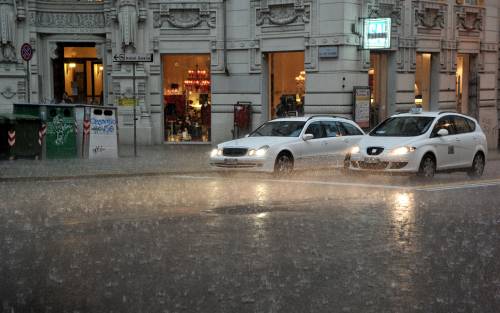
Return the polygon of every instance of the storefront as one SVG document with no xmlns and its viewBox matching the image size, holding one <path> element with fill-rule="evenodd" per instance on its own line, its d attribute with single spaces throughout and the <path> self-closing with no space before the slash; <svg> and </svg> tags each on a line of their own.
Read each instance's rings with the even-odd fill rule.
<svg viewBox="0 0 500 313">
<path fill-rule="evenodd" d="M 268 80 L 269 84 L 269 117 L 274 118 L 288 116 L 302 116 L 304 113 L 305 83 L 306 77 L 304 63 L 304 52 L 300 51 L 298 52 L 276 52 L 267 54 L 269 70 L 268 69 L 269 76 Z"/>
<path fill-rule="evenodd" d="M 183 143 L 208 142 L 211 140 L 211 89 L 210 54 L 169 54 L 162 56 L 163 80 L 164 141 L 171 143 Z"/>
</svg>

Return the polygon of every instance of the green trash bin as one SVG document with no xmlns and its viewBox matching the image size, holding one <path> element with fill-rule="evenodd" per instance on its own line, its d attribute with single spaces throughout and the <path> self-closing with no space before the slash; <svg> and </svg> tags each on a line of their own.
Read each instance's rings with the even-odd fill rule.
<svg viewBox="0 0 500 313">
<path fill-rule="evenodd" d="M 38 104 L 30 104 L 20 103 L 22 104 L 15 103 L 14 106 L 14 114 L 19 114 L 32 116 L 36 117 L 40 117 L 41 116 L 40 112 L 42 108 L 42 106 Z"/>
<path fill-rule="evenodd" d="M 6 159 L 25 158 L 33 158 L 37 159 L 41 157 L 42 150 L 39 141 L 39 132 L 41 124 L 40 118 L 28 115 L 18 114 L 0 114 L 0 158 Z M 14 145 L 10 145 L 13 141 Z"/>
<path fill-rule="evenodd" d="M 46 150 L 46 155 L 48 159 L 74 158 L 77 156 L 76 135 L 76 128 L 74 106 L 69 106 L 47 105 L 46 109 L 47 119 Z"/>
</svg>

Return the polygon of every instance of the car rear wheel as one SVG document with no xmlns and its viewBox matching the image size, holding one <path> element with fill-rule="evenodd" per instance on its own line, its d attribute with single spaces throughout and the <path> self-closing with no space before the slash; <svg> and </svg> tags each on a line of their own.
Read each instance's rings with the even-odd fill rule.
<svg viewBox="0 0 500 313">
<path fill-rule="evenodd" d="M 428 154 L 423 157 L 423 158 L 420 164 L 419 170 L 418 172 L 418 176 L 425 178 L 430 178 L 434 177 L 436 170 L 436 162 L 433 156 Z"/>
<path fill-rule="evenodd" d="M 485 159 L 483 154 L 481 153 L 477 153 L 474 158 L 473 161 L 471 168 L 469 169 L 467 173 L 469 177 L 473 178 L 477 178 L 481 177 L 484 171 L 485 165 Z"/>
<path fill-rule="evenodd" d="M 283 153 L 279 154 L 275 162 L 274 171 L 274 175 L 278 177 L 280 177 L 288 175 L 293 171 L 293 159 L 291 155 L 287 153 Z"/>
</svg>

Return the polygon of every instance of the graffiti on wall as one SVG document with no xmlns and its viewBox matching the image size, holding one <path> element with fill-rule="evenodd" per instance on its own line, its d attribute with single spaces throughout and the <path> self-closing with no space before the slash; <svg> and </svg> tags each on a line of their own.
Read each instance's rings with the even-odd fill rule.
<svg viewBox="0 0 500 313">
<path fill-rule="evenodd" d="M 105 135 L 112 135 L 116 132 L 115 131 L 116 122 L 114 118 L 95 118 L 94 116 L 91 120 L 91 132 L 92 134 Z"/>
<path fill-rule="evenodd" d="M 58 146 L 64 145 L 70 135 L 74 130 L 74 125 L 65 121 L 60 115 L 56 115 L 51 122 L 48 123 L 48 128 L 47 133 L 54 138 L 53 143 Z"/>
</svg>

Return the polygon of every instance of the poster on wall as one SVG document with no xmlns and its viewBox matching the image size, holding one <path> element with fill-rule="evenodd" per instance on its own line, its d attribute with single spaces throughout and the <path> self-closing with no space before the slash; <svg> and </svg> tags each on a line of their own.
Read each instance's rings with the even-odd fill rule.
<svg viewBox="0 0 500 313">
<path fill-rule="evenodd" d="M 370 88 L 367 86 L 363 86 L 361 87 L 354 87 L 353 92 L 354 112 L 354 120 L 360 127 L 365 128 L 369 128 L 370 116 Z"/>
<path fill-rule="evenodd" d="M 363 31 L 363 49 L 389 49 L 391 46 L 391 18 L 369 18 L 364 20 Z"/>
</svg>

